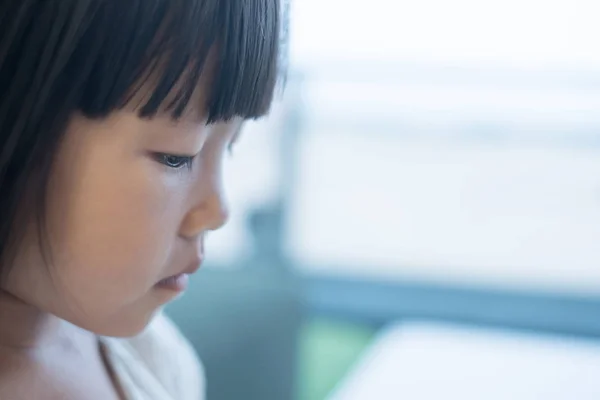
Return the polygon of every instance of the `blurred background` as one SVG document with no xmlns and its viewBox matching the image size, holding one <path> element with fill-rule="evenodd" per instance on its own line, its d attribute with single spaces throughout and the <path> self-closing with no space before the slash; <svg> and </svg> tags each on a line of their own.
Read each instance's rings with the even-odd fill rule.
<svg viewBox="0 0 600 400">
<path fill-rule="evenodd" d="M 267 400 L 434 399 L 600 399 L 600 59 L 599 2 L 583 0 L 295 0 L 290 7 L 290 55 L 287 88 L 268 118 L 249 125 L 225 167 L 232 214 L 229 226 L 209 238 L 207 267 L 195 278 L 190 292 L 168 310 L 203 357 L 208 379 L 208 400 L 253 399 Z"/>
</svg>

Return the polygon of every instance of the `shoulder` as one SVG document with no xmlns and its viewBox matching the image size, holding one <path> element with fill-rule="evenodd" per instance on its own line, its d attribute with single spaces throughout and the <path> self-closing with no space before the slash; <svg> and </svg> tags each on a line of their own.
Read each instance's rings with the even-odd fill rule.
<svg viewBox="0 0 600 400">
<path fill-rule="evenodd" d="M 135 358 L 145 366 L 150 372 L 174 398 L 184 400 L 196 400 L 204 398 L 205 382 L 203 368 L 193 348 L 172 321 L 162 313 L 159 313 L 142 333 L 136 337 L 125 339 L 120 339 L 120 344 L 130 352 L 135 353 Z"/>
</svg>

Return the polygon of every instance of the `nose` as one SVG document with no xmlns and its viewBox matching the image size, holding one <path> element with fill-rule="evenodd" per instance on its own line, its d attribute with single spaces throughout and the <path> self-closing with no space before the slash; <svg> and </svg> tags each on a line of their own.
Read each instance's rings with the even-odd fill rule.
<svg viewBox="0 0 600 400">
<path fill-rule="evenodd" d="M 219 185 L 211 185 L 209 192 L 204 195 L 199 203 L 190 210 L 185 217 L 180 229 L 180 235 L 186 238 L 192 239 L 197 237 L 206 231 L 216 230 L 224 226 L 229 218 L 229 209 L 223 192 Z"/>
</svg>

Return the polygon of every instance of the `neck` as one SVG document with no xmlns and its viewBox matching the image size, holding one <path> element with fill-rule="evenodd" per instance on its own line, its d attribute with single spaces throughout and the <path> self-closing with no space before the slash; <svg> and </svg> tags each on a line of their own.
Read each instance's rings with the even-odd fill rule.
<svg viewBox="0 0 600 400">
<path fill-rule="evenodd" d="M 67 323 L 59 318 L 50 314 L 44 312 L 12 295 L 4 290 L 0 289 L 0 347 L 16 349 L 30 349 L 44 347 L 50 344 L 54 343 L 62 337 L 69 328 Z"/>
</svg>

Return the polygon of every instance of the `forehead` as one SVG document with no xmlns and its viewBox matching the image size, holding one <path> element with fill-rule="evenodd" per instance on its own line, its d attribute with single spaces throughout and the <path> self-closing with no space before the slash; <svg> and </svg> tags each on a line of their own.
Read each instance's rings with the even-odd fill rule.
<svg viewBox="0 0 600 400">
<path fill-rule="evenodd" d="M 214 85 L 215 68 L 214 51 L 211 51 L 200 73 L 190 66 L 183 71 L 176 80 L 170 81 L 166 76 L 163 68 L 156 68 L 150 69 L 143 79 L 135 85 L 130 94 L 125 108 L 143 115 L 144 108 L 151 107 L 153 103 L 159 102 L 155 116 L 163 118 L 169 118 L 175 121 L 182 120 L 194 123 L 207 123 L 209 104 Z M 174 110 L 180 104 L 186 105 L 174 118 Z M 181 101 L 184 96 L 190 97 L 184 101 Z"/>
</svg>

